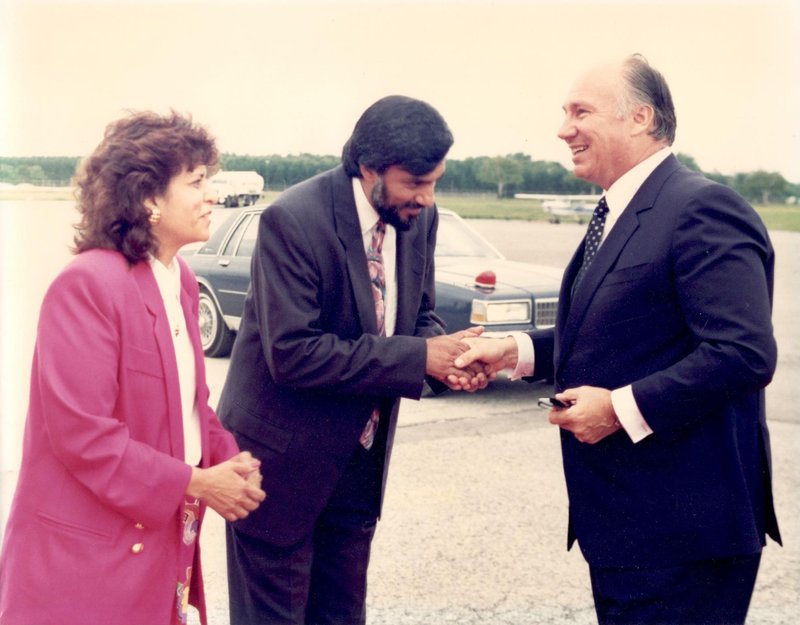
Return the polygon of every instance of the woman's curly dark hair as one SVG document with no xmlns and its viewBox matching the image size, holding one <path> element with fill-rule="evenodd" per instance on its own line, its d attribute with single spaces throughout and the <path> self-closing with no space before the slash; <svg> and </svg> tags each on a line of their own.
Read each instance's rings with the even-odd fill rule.
<svg viewBox="0 0 800 625">
<path fill-rule="evenodd" d="M 152 112 L 137 112 L 107 125 L 103 140 L 91 155 L 81 163 L 75 176 L 76 192 L 81 221 L 75 226 L 75 251 L 79 253 L 94 248 L 118 250 L 132 265 L 157 251 L 157 243 L 148 220 L 150 213 L 144 201 L 165 194 L 171 178 L 186 169 L 190 171 L 201 165 L 209 166 L 209 176 L 217 170 L 218 154 L 214 139 L 204 128 L 193 123 L 191 117 L 172 112 L 168 115 L 162 116 Z"/>
</svg>

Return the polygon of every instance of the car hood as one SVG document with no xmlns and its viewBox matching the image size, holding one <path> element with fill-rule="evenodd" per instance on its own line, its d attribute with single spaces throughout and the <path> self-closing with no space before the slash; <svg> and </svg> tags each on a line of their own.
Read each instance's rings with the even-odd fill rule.
<svg viewBox="0 0 800 625">
<path fill-rule="evenodd" d="M 563 269 L 521 262 L 490 258 L 448 256 L 444 258 L 436 258 L 436 281 L 468 289 L 475 289 L 475 278 L 484 271 L 493 271 L 497 277 L 496 290 L 506 293 L 526 293 L 559 292 Z"/>
</svg>

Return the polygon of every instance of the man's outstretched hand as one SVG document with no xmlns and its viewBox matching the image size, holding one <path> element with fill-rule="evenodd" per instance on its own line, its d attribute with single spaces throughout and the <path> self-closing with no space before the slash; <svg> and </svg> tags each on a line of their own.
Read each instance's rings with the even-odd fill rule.
<svg viewBox="0 0 800 625">
<path fill-rule="evenodd" d="M 505 369 L 513 369 L 517 366 L 518 354 L 518 349 L 516 341 L 513 337 L 493 338 L 484 338 L 479 336 L 464 336 L 461 341 L 469 348 L 460 354 L 453 363 L 456 368 L 465 369 L 476 363 L 482 364 L 484 374 L 494 379 L 497 373 Z"/>
</svg>

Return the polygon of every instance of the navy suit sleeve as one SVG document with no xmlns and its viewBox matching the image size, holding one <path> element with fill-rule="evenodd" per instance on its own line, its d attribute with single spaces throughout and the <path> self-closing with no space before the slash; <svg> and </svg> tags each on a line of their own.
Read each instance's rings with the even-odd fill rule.
<svg viewBox="0 0 800 625">
<path fill-rule="evenodd" d="M 772 329 L 771 316 L 773 253 L 765 228 L 753 209 L 736 194 L 722 185 L 707 185 L 691 192 L 691 197 L 677 213 L 671 246 L 671 268 L 673 294 L 664 295 L 675 298 L 692 345 L 684 356 L 669 366 L 634 382 L 633 393 L 642 414 L 655 431 L 664 431 L 676 426 L 675 415 L 685 415 L 686 419 L 698 418 L 724 406 L 741 393 L 757 391 L 769 383 L 776 367 L 777 351 Z"/>
<path fill-rule="evenodd" d="M 522 379 L 528 382 L 535 382 L 553 378 L 554 374 L 554 355 L 555 343 L 554 330 L 551 328 L 543 330 L 534 330 L 527 333 L 534 347 L 534 370 L 532 376 L 527 376 Z"/>
</svg>

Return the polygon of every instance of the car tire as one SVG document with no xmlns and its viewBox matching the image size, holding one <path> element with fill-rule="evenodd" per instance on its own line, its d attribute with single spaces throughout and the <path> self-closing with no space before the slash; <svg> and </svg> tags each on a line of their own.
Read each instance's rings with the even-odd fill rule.
<svg viewBox="0 0 800 625">
<path fill-rule="evenodd" d="M 229 355 L 234 342 L 235 334 L 227 326 L 215 301 L 207 291 L 200 289 L 198 312 L 201 344 L 205 355 L 209 357 L 223 357 Z"/>
</svg>

